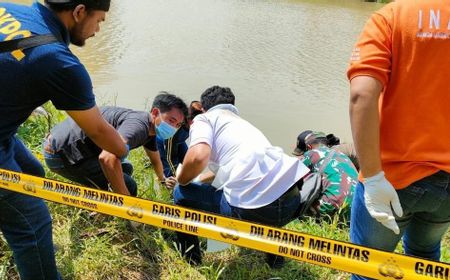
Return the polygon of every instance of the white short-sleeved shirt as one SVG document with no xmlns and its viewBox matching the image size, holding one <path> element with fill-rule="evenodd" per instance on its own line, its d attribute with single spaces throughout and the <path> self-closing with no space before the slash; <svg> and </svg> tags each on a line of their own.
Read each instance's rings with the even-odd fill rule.
<svg viewBox="0 0 450 280">
<path fill-rule="evenodd" d="M 211 147 L 211 152 L 209 168 L 217 175 L 212 183 L 215 188 L 223 189 L 225 197 L 232 206 L 248 209 L 260 208 L 269 204 L 277 199 L 310 170 L 298 159 L 287 155 L 280 148 L 272 146 L 265 136 L 254 126 L 239 116 L 235 106 L 227 104 L 214 106 L 204 114 L 196 116 L 190 130 L 190 147 L 203 142 Z"/>
</svg>

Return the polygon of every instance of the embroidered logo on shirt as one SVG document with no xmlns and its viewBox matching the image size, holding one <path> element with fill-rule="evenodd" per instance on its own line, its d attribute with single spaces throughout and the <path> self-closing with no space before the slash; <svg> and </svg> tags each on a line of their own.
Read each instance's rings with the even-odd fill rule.
<svg viewBox="0 0 450 280">
<path fill-rule="evenodd" d="M 6 35 L 5 41 L 21 38 L 31 37 L 31 32 L 28 30 L 21 30 L 21 23 L 13 17 L 7 12 L 5 8 L 0 8 L 0 34 Z M 20 50 L 16 50 L 10 53 L 19 61 L 23 59 L 26 55 Z"/>
<path fill-rule="evenodd" d="M 430 9 L 427 11 L 419 10 L 418 15 L 418 31 L 415 37 L 422 38 L 446 39 L 450 39 L 450 21 L 449 16 L 443 16 L 440 9 Z"/>
</svg>

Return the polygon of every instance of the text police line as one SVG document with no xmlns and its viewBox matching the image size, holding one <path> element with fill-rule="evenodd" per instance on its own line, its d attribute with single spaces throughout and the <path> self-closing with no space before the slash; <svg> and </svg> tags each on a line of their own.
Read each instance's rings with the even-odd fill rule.
<svg viewBox="0 0 450 280">
<path fill-rule="evenodd" d="M 407 256 L 380 251 L 344 242 L 314 236 L 307 234 L 252 223 L 172 205 L 112 193 L 46 179 L 0 169 L 0 187 L 9 190 L 42 198 L 56 202 L 123 218 L 163 228 L 175 230 L 234 244 L 240 246 L 289 257 L 293 259 L 375 278 L 396 279 L 448 279 L 450 264 L 419 259 Z"/>
</svg>

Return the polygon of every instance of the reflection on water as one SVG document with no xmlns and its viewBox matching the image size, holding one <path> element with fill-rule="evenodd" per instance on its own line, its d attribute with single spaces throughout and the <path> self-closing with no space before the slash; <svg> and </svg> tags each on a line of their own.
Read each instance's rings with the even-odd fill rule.
<svg viewBox="0 0 450 280">
<path fill-rule="evenodd" d="M 266 1 L 244 0 L 121 0 L 112 2 L 112 6 L 100 33 L 88 41 L 85 48 L 73 48 L 91 73 L 99 102 L 115 102 L 119 105 L 143 110 L 158 91 L 167 90 L 181 96 L 188 102 L 199 97 L 203 90 L 214 84 L 231 87 L 237 97 L 237 104 L 243 116 L 262 130 L 275 145 L 279 145 L 289 152 L 298 132 L 305 129 L 316 129 L 335 133 L 346 141 L 351 141 L 348 114 L 348 84 L 345 73 L 352 46 L 369 15 L 381 5 L 353 0 Z M 25 3 L 32 1 L 14 1 Z"/>
</svg>

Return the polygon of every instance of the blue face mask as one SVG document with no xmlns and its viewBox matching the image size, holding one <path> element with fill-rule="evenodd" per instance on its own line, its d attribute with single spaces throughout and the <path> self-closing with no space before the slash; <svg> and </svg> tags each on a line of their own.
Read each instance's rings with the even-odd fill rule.
<svg viewBox="0 0 450 280">
<path fill-rule="evenodd" d="M 156 127 L 157 138 L 158 137 L 162 139 L 165 140 L 170 138 L 176 133 L 177 129 L 173 127 L 166 122 L 161 119 L 161 120 L 160 124 Z"/>
</svg>

